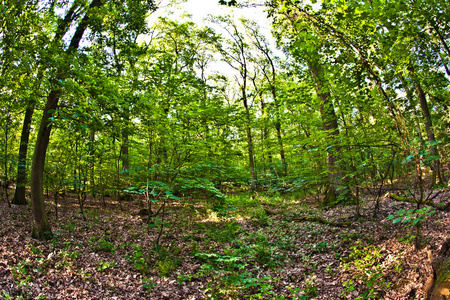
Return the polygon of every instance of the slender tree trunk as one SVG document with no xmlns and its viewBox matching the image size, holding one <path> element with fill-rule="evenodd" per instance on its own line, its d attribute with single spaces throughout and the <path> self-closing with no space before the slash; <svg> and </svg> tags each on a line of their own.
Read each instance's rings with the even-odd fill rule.
<svg viewBox="0 0 450 300">
<path fill-rule="evenodd" d="M 129 173 L 129 137 L 128 133 L 126 129 L 124 129 L 122 133 L 122 140 L 121 151 L 122 169 L 123 177 L 128 179 Z"/>
<path fill-rule="evenodd" d="M 275 127 L 277 135 L 277 139 L 283 170 L 283 176 L 287 176 L 287 165 L 281 132 L 281 128 L 280 107 L 278 100 L 276 87 L 277 81 L 277 72 L 272 54 L 267 44 L 264 39 L 260 37 L 257 30 L 249 27 L 248 29 L 250 30 L 254 39 L 256 48 L 260 50 L 266 58 L 270 66 L 271 73 L 268 72 L 265 67 L 261 68 L 264 76 L 269 83 L 271 92 L 275 106 Z"/>
<path fill-rule="evenodd" d="M 275 127 L 277 136 L 277 140 L 283 169 L 283 176 L 287 176 L 287 168 L 288 166 L 286 161 L 284 148 L 281 130 L 281 119 L 279 115 L 280 113 L 279 111 L 280 109 L 277 97 L 276 89 L 275 84 L 276 77 L 275 76 L 275 68 L 273 65 L 272 61 L 270 60 L 272 67 L 273 71 L 273 75 L 271 85 L 271 91 L 272 95 L 275 105 L 276 110 L 275 113 Z"/>
<path fill-rule="evenodd" d="M 281 131 L 281 122 L 277 119 L 275 123 L 275 125 L 277 136 L 278 145 L 280 153 L 281 162 L 282 162 L 283 171 L 283 175 L 286 176 L 287 176 L 287 170 L 288 166 L 286 161 L 284 148 L 282 136 Z"/>
<path fill-rule="evenodd" d="M 439 184 L 443 184 L 443 181 L 440 170 L 440 164 L 439 153 L 437 148 L 435 144 L 435 137 L 432 123 L 431 114 L 430 114 L 425 94 L 418 80 L 413 74 L 413 78 L 415 86 L 418 96 L 423 116 L 425 120 L 425 127 L 427 134 L 430 150 L 430 154 L 435 157 L 438 157 L 432 161 L 433 169 L 432 181 L 431 185 L 434 186 L 437 178 Z"/>
<path fill-rule="evenodd" d="M 92 199 L 95 200 L 96 189 L 95 186 L 95 150 L 94 146 L 95 140 L 95 131 L 92 131 L 90 138 L 90 145 L 89 149 L 90 159 L 90 184 Z"/>
<path fill-rule="evenodd" d="M 120 188 L 125 190 L 129 184 L 129 136 L 126 127 L 122 132 L 122 142 L 120 150 L 120 154 L 122 163 L 122 168 L 121 170 L 123 181 L 121 181 Z M 125 201 L 131 201 L 131 196 L 128 192 L 124 192 L 123 196 L 122 196 Z"/>
<path fill-rule="evenodd" d="M 450 75 L 450 70 L 440 52 L 439 55 L 439 56 L 446 71 L 446 73 L 449 77 Z"/>
<path fill-rule="evenodd" d="M 272 67 L 272 80 L 270 84 L 271 91 L 275 106 L 276 111 L 275 112 L 275 127 L 277 136 L 277 140 L 283 169 L 283 176 L 287 176 L 287 170 L 288 166 L 286 161 L 284 148 L 281 129 L 280 106 L 277 95 L 276 90 L 276 77 L 275 72 L 276 70 L 274 65 L 271 59 L 269 59 L 270 63 Z M 266 78 L 270 78 L 267 75 Z"/>
<path fill-rule="evenodd" d="M 254 149 L 250 123 L 251 120 L 250 115 L 245 88 L 245 84 L 242 89 L 243 97 L 243 103 L 245 108 L 247 123 L 246 121 L 246 126 L 247 144 L 249 160 L 249 164 L 251 176 L 251 190 L 253 193 L 256 189 L 256 175 L 254 163 Z"/>
<path fill-rule="evenodd" d="M 11 204 L 9 200 L 8 189 L 9 185 L 8 166 L 8 141 L 9 129 L 8 127 L 10 123 L 10 116 L 9 113 L 6 121 L 5 124 L 5 133 L 4 131 L 5 137 L 5 146 L 3 155 L 4 157 L 4 168 L 5 170 L 4 175 L 3 186 L 4 190 L 5 198 L 8 204 L 8 207 L 11 207 Z"/>
<path fill-rule="evenodd" d="M 20 143 L 18 159 L 18 171 L 16 181 L 16 187 L 14 197 L 11 204 L 22 205 L 26 205 L 27 203 L 25 195 L 26 189 L 26 161 L 29 139 L 32 118 L 34 111 L 34 105 L 27 108 L 25 113 Z"/>
<path fill-rule="evenodd" d="M 276 174 L 276 170 L 273 164 L 273 160 L 272 151 L 270 147 L 269 138 L 269 129 L 267 125 L 266 103 L 265 103 L 263 98 L 263 94 L 256 84 L 256 76 L 252 78 L 253 85 L 258 94 L 259 100 L 260 98 L 261 115 L 263 119 L 263 127 L 261 130 L 261 149 L 263 166 L 264 174 L 264 180 L 266 180 L 266 169 L 265 152 L 267 151 L 268 156 L 269 168 L 273 170 L 274 174 Z"/>
</svg>

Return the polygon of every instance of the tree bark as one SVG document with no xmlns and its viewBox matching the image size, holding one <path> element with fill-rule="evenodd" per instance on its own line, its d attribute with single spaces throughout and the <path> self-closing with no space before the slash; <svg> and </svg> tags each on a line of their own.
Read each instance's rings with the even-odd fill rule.
<svg viewBox="0 0 450 300">
<path fill-rule="evenodd" d="M 428 106 L 425 94 L 419 82 L 413 73 L 413 79 L 414 83 L 418 96 L 423 116 L 425 120 L 425 127 L 427 134 L 430 149 L 430 153 L 432 156 L 439 157 L 439 153 L 437 148 L 435 144 L 435 137 L 432 122 L 431 115 Z M 439 158 L 433 159 L 432 163 L 433 167 L 432 170 L 433 172 L 431 185 L 434 186 L 437 179 L 439 184 L 443 184 L 443 181 L 440 170 L 440 160 Z"/>
<path fill-rule="evenodd" d="M 20 205 L 26 205 L 27 203 L 25 195 L 26 181 L 26 161 L 29 139 L 32 118 L 34 111 L 34 104 L 29 107 L 26 110 L 24 118 L 20 144 L 18 159 L 18 171 L 16 181 L 16 187 L 14 197 L 11 204 Z"/>
<path fill-rule="evenodd" d="M 31 184 L 30 182 L 31 192 L 32 226 L 32 237 L 41 240 L 47 240 L 52 238 L 51 228 L 46 215 L 43 191 L 43 177 L 46 154 L 48 144 L 52 125 L 50 119 L 52 116 L 54 111 L 57 107 L 60 95 L 60 90 L 52 90 L 49 95 L 44 110 L 37 137 L 33 159 L 31 174 Z"/>
<path fill-rule="evenodd" d="M 242 89 L 243 99 L 243 103 L 245 108 L 247 123 L 246 121 L 246 126 L 247 144 L 249 160 L 249 164 L 251 176 L 251 190 L 253 193 L 256 189 L 256 174 L 254 164 L 253 142 L 250 123 L 251 120 L 250 115 L 249 109 L 247 101 L 247 97 L 245 89 L 245 84 Z"/>
<path fill-rule="evenodd" d="M 129 136 L 126 128 L 122 132 L 122 140 L 121 151 L 122 169 L 123 177 L 128 179 L 129 173 Z"/>
<path fill-rule="evenodd" d="M 330 206 L 337 204 L 337 198 L 340 194 L 338 186 L 342 184 L 342 175 L 337 167 L 337 163 L 341 155 L 341 148 L 333 145 L 335 138 L 339 135 L 339 131 L 336 114 L 331 99 L 331 95 L 326 86 L 322 66 L 317 62 L 308 61 L 308 66 L 311 74 L 316 85 L 316 93 L 322 101 L 320 106 L 320 110 L 323 124 L 323 130 L 328 132 L 328 139 L 327 164 L 329 185 L 326 192 L 323 205 Z"/>
</svg>

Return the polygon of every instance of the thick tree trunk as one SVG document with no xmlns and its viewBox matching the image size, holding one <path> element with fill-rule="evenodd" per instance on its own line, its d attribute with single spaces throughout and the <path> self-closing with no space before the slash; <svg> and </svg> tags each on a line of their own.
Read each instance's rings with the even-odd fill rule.
<svg viewBox="0 0 450 300">
<path fill-rule="evenodd" d="M 26 187 L 26 161 L 29 139 L 32 116 L 34 112 L 34 105 L 32 105 L 26 109 L 24 118 L 19 150 L 18 161 L 18 171 L 16 181 L 16 187 L 14 197 L 11 204 L 20 205 L 26 205 L 27 203 L 25 195 Z"/>
<path fill-rule="evenodd" d="M 45 161 L 47 148 L 49 143 L 49 139 L 52 125 L 50 119 L 52 116 L 54 111 L 57 107 L 60 95 L 60 90 L 52 90 L 48 96 L 46 105 L 44 109 L 37 137 L 33 159 L 31 174 L 31 206 L 33 219 L 32 220 L 32 237 L 41 240 L 46 240 L 52 237 L 51 227 L 50 226 L 46 215 L 43 191 L 43 178 Z"/>
<path fill-rule="evenodd" d="M 340 191 L 338 187 L 343 184 L 342 175 L 338 168 L 337 163 L 341 155 L 341 151 L 340 147 L 334 145 L 335 139 L 339 134 L 339 130 L 336 115 L 333 104 L 331 100 L 331 96 L 326 85 L 322 67 L 317 63 L 308 62 L 308 67 L 316 85 L 316 92 L 320 99 L 322 100 L 320 108 L 323 125 L 323 130 L 328 132 L 328 145 L 327 162 L 329 186 L 327 188 L 323 205 L 328 206 L 336 205 Z"/>
</svg>

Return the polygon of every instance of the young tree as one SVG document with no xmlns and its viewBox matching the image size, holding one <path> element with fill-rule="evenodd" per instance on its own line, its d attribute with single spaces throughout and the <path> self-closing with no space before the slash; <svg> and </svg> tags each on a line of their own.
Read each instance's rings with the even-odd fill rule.
<svg viewBox="0 0 450 300">
<path fill-rule="evenodd" d="M 286 160 L 282 134 L 282 129 L 281 106 L 277 91 L 278 77 L 277 79 L 278 70 L 276 64 L 276 59 L 273 54 L 270 46 L 265 37 L 261 35 L 258 26 L 253 22 L 248 21 L 243 24 L 250 35 L 249 37 L 252 41 L 252 43 L 257 50 L 261 53 L 262 57 L 258 64 L 258 66 L 268 84 L 274 107 L 274 115 L 275 119 L 274 124 L 276 131 L 277 142 L 284 176 L 287 176 L 288 165 Z"/>
<path fill-rule="evenodd" d="M 250 73 L 252 70 L 249 46 L 242 31 L 238 27 L 229 17 L 218 17 L 214 22 L 221 24 L 228 35 L 229 39 L 224 40 L 223 44 L 217 46 L 225 62 L 231 67 L 239 73 L 236 79 L 241 94 L 240 98 L 244 107 L 245 125 L 244 124 L 247 140 L 247 147 L 251 180 L 251 190 L 253 193 L 256 189 L 256 172 L 254 158 L 254 151 L 255 151 L 252 133 L 252 120 L 249 102 L 249 81 L 251 77 Z M 245 22 L 245 20 L 241 20 L 241 22 Z"/>
</svg>

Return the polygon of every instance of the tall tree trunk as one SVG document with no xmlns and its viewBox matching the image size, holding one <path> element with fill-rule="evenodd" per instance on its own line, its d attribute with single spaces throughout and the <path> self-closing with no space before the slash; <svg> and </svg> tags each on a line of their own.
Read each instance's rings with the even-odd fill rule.
<svg viewBox="0 0 450 300">
<path fill-rule="evenodd" d="M 129 137 L 128 133 L 127 128 L 126 128 L 122 130 L 122 143 L 120 147 L 120 155 L 122 163 L 121 176 L 122 174 L 123 181 L 120 181 L 120 189 L 125 190 L 126 190 L 129 184 Z M 126 201 L 131 201 L 131 198 L 132 199 L 130 194 L 126 192 L 124 192 L 123 196 L 118 195 L 121 197 Z"/>
<path fill-rule="evenodd" d="M 249 164 L 251 176 L 251 190 L 253 193 L 256 189 L 256 175 L 254 163 L 254 149 L 252 136 L 251 129 L 251 125 L 250 127 L 251 122 L 250 113 L 248 105 L 246 92 L 245 87 L 245 83 L 242 89 L 243 98 L 243 102 L 245 109 L 246 120 L 247 118 L 246 126 L 247 144 L 249 160 Z"/>
<path fill-rule="evenodd" d="M 26 161 L 29 139 L 32 118 L 34 111 L 34 104 L 29 107 L 26 110 L 24 118 L 19 150 L 18 161 L 18 171 L 16 181 L 16 187 L 14 197 L 11 204 L 20 205 L 26 205 L 27 203 L 25 195 L 26 187 Z"/>
<path fill-rule="evenodd" d="M 269 59 L 270 62 L 272 67 L 273 77 L 272 75 L 272 80 L 270 83 L 270 87 L 275 106 L 276 111 L 275 112 L 275 127 L 277 136 L 277 140 L 283 169 L 283 176 L 287 176 L 287 168 L 288 166 L 286 161 L 284 148 L 281 130 L 280 106 L 279 102 L 278 101 L 275 84 L 276 84 L 275 68 L 271 59 Z M 265 77 L 268 78 L 268 76 Z"/>
<path fill-rule="evenodd" d="M 94 145 L 95 141 L 95 131 L 92 131 L 90 138 L 89 154 L 90 156 L 90 184 L 92 199 L 95 200 L 96 189 L 95 186 L 95 149 Z"/>
<path fill-rule="evenodd" d="M 52 235 L 51 228 L 45 210 L 45 205 L 43 193 L 43 178 L 46 155 L 52 126 L 51 119 L 60 99 L 61 93 L 61 89 L 55 89 L 50 92 L 47 98 L 39 128 L 33 157 L 33 161 L 31 173 L 31 195 L 32 221 L 32 237 L 41 240 L 51 239 Z M 93 0 L 90 5 L 88 10 L 76 29 L 66 53 L 70 55 L 78 49 L 81 39 L 88 25 L 92 9 L 103 5 L 102 0 Z M 60 73 L 57 77 L 57 82 L 66 78 Z"/>
<path fill-rule="evenodd" d="M 129 136 L 127 130 L 128 129 L 124 129 L 122 133 L 122 140 L 121 151 L 122 169 L 123 177 L 127 179 L 129 175 Z"/>
<path fill-rule="evenodd" d="M 339 130 L 336 115 L 329 90 L 325 81 L 324 71 L 318 62 L 314 62 L 308 61 L 308 67 L 316 85 L 316 92 L 320 99 L 322 100 L 320 108 L 323 125 L 323 130 L 328 132 L 328 150 L 327 155 L 328 181 L 328 186 L 323 204 L 326 206 L 334 205 L 338 202 L 337 199 L 340 193 L 338 186 L 343 184 L 343 176 L 339 170 L 337 163 L 341 156 L 341 148 L 334 145 L 335 139 L 339 134 Z"/>
<path fill-rule="evenodd" d="M 31 192 L 32 226 L 32 237 L 41 240 L 46 240 L 52 238 L 51 228 L 46 215 L 43 191 L 43 177 L 46 154 L 48 144 L 52 125 L 50 121 L 54 111 L 57 107 L 60 95 L 60 90 L 52 90 L 49 95 L 44 110 L 37 137 L 33 159 L 31 174 L 31 184 L 30 182 Z"/>
<path fill-rule="evenodd" d="M 288 165 L 285 156 L 285 154 L 283 142 L 281 130 L 281 122 L 279 117 L 277 116 L 276 118 L 275 125 L 277 136 L 278 145 L 280 153 L 281 162 L 282 162 L 283 171 L 283 175 L 286 176 L 287 176 L 288 171 Z M 277 106 L 277 111 L 278 109 L 278 104 Z M 278 116 L 278 111 L 277 114 Z"/>
<path fill-rule="evenodd" d="M 431 185 L 434 186 L 436 183 L 436 178 L 439 184 L 443 184 L 443 181 L 440 170 L 440 164 L 439 153 L 437 148 L 435 144 L 435 136 L 432 123 L 431 115 L 427 103 L 426 96 L 421 86 L 419 81 L 416 77 L 414 73 L 412 73 L 414 83 L 418 96 L 422 113 L 425 120 L 425 127 L 427 134 L 429 145 L 430 150 L 430 154 L 436 158 L 432 162 L 433 167 L 432 170 L 433 172 Z"/>
</svg>

